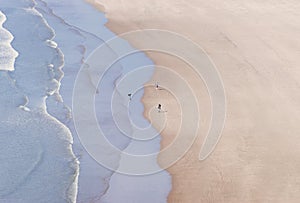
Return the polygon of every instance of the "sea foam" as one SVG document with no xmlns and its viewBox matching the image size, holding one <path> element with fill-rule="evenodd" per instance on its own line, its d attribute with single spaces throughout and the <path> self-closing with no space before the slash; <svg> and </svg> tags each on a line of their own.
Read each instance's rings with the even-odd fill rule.
<svg viewBox="0 0 300 203">
<path fill-rule="evenodd" d="M 0 6 L 2 23 L 6 15 L 5 27 L 11 34 L 8 40 L 19 54 L 15 62 L 11 62 L 8 68 L 9 72 L 5 69 L 0 71 L 0 101 L 1 105 L 0 124 L 0 161 L 1 165 L 0 170 L 1 181 L 0 186 L 0 202 L 76 202 L 78 163 L 72 151 L 71 145 L 73 141 L 69 129 L 58 120 L 48 114 L 45 101 L 49 96 L 59 92 L 59 83 L 63 75 L 60 69 L 63 64 L 63 55 L 59 49 L 48 42 L 52 40 L 55 34 L 53 29 L 49 26 L 41 14 L 36 10 L 34 1 L 22 1 L 13 0 L 2 2 Z M 1 58 L 1 62 L 6 61 Z"/>
<path fill-rule="evenodd" d="M 74 0 L 69 2 L 56 0 L 38 0 L 38 7 L 49 23 L 56 31 L 55 41 L 59 44 L 64 54 L 65 63 L 64 70 L 65 75 L 62 82 L 60 91 L 65 105 L 71 107 L 72 103 L 72 96 L 73 88 L 77 73 L 82 65 L 86 62 L 86 58 L 99 46 L 109 39 L 116 37 L 114 33 L 110 32 L 104 25 L 107 21 L 104 17 L 104 14 L 99 12 L 94 8 L 81 0 Z M 137 202 L 141 201 L 146 202 L 165 202 L 171 187 L 171 182 L 169 174 L 164 171 L 153 175 L 136 177 L 114 173 L 100 165 L 90 157 L 80 144 L 74 124 L 72 120 L 66 121 L 74 137 L 74 150 L 80 161 L 80 170 L 78 192 L 78 202 L 87 202 L 91 201 L 96 202 Z M 110 110 L 111 104 L 110 98 L 116 86 L 118 79 L 125 75 L 129 72 L 141 66 L 154 64 L 144 54 L 140 52 L 122 60 L 109 70 L 104 80 L 103 88 L 104 90 L 95 95 L 96 110 L 96 114 L 103 131 L 110 132 L 106 134 L 110 142 L 120 149 L 138 153 L 153 152 L 159 151 L 160 143 L 160 137 L 146 143 L 135 142 L 122 134 L 115 124 Z M 135 96 L 131 110 L 140 124 L 145 126 L 146 121 L 143 117 L 143 106 L 140 101 L 144 91 L 140 91 Z M 83 81 L 86 91 L 98 88 L 96 75 L 91 71 L 87 80 Z M 149 80 L 153 72 L 153 68 L 149 68 L 149 72 L 139 76 L 139 81 L 137 85 L 141 86 Z M 121 106 L 126 106 L 128 101 L 127 90 L 119 93 Z M 106 157 L 118 164 L 122 162 L 121 157 Z M 123 45 L 132 51 L 132 47 L 127 42 L 123 40 Z M 121 183 L 125 185 L 127 190 L 122 190 L 117 186 Z M 83 110 L 80 117 L 84 118 L 85 113 Z M 95 148 L 100 147 L 99 143 L 95 143 Z M 86 133 L 93 133 L 87 128 Z M 151 185 L 153 189 L 149 190 L 148 185 Z M 112 49 L 110 54 L 115 54 Z M 152 196 L 155 192 L 155 198 Z"/>
<path fill-rule="evenodd" d="M 10 67 L 14 72 L 0 71 L 0 87 L 1 117 L 0 136 L 4 143 L 0 151 L 0 162 L 4 163 L 0 170 L 1 177 L 6 177 L 0 184 L 0 199 L 9 202 L 137 202 L 165 202 L 171 186 L 169 174 L 165 171 L 147 176 L 129 176 L 116 173 L 98 164 L 86 151 L 81 145 L 72 119 L 72 95 L 74 83 L 79 70 L 93 50 L 107 40 L 117 36 L 105 27 L 106 20 L 103 14 L 82 0 L 63 1 L 59 0 L 26 0 L 22 1 L 11 0 L 1 3 L 0 8 L 7 17 L 5 28 L 11 32 L 15 39 L 9 43 L 20 53 L 14 65 Z M 113 67 L 106 78 L 103 85 L 105 91 L 100 94 L 96 95 L 96 113 L 103 130 L 107 129 L 109 141 L 121 150 L 134 153 L 146 153 L 159 151 L 160 143 L 160 137 L 146 143 L 134 141 L 127 137 L 115 126 L 110 107 L 110 98 L 117 84 L 118 80 L 131 71 L 141 66 L 153 64 L 142 52 L 122 60 Z M 136 121 L 140 121 L 142 126 L 147 125 L 147 121 L 142 117 L 143 106 L 140 100 L 143 94 L 142 89 L 134 97 L 130 111 Z M 128 103 L 127 91 L 119 88 L 117 93 L 120 99 L 120 109 Z M 154 69 L 150 67 L 148 72 L 140 76 L 137 85 L 141 86 L 150 79 Z M 98 88 L 95 76 L 91 72 L 85 88 Z M 114 162 L 122 165 L 122 157 L 115 157 Z M 128 43 L 123 40 L 124 46 L 133 49 Z M 80 162 L 80 169 L 78 178 L 78 166 L 77 157 Z M 120 190 L 119 184 L 126 189 Z M 149 184 L 152 189 L 148 190 Z M 73 142 L 73 151 L 71 146 Z"/>
<path fill-rule="evenodd" d="M 13 36 L 12 35 L 9 31 L 4 28 L 3 29 L 3 24 L 6 20 L 6 16 L 0 11 L 0 70 L 4 70 L 13 71 L 14 69 L 14 65 L 15 59 L 18 55 L 18 52 L 13 49 L 11 45 L 11 41 L 13 40 Z"/>
</svg>

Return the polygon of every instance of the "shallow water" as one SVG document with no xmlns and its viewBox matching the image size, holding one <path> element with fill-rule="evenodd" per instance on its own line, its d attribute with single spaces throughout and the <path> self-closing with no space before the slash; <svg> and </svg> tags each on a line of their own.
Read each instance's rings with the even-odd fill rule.
<svg viewBox="0 0 300 203">
<path fill-rule="evenodd" d="M 3 142 L 7 147 L 1 149 L 0 163 L 6 162 L 0 173 L 10 174 L 0 186 L 0 198 L 12 200 L 22 199 L 22 202 L 31 202 L 43 197 L 46 202 L 54 202 L 75 201 L 77 196 L 77 202 L 138 202 L 165 202 L 171 186 L 170 177 L 168 173 L 164 171 L 157 174 L 145 176 L 129 176 L 115 173 L 103 167 L 92 158 L 81 145 L 72 119 L 72 96 L 75 79 L 79 70 L 93 50 L 115 35 L 104 26 L 106 20 L 103 13 L 98 12 L 95 8 L 81 0 L 65 1 L 55 0 L 18 1 L 14 0 L 0 5 L 0 10 L 8 17 L 5 26 L 14 38 L 12 45 L 19 54 L 15 64 L 15 71 L 8 73 L 4 71 L 0 72 L 1 81 L 2 85 L 0 91 L 5 92 L 0 99 L 7 113 L 0 117 L 2 122 L 0 129 Z M 158 152 L 160 145 L 160 137 L 147 142 L 135 141 L 124 135 L 116 125 L 112 115 L 110 98 L 113 94 L 118 80 L 131 71 L 141 66 L 154 65 L 143 53 L 139 52 L 123 59 L 110 68 L 103 81 L 98 85 L 93 75 L 86 82 L 85 88 L 99 88 L 99 93 L 95 96 L 97 118 L 109 141 L 121 150 L 138 154 Z M 143 105 L 141 101 L 143 88 L 134 95 L 129 111 L 133 121 L 139 126 L 143 127 L 149 124 L 143 117 Z M 115 108 L 124 108 L 128 102 L 128 89 L 119 86 L 117 93 L 121 105 Z M 154 69 L 150 67 L 147 72 L 140 75 L 134 85 L 141 86 L 150 79 Z M 110 157 L 117 165 L 125 161 L 120 157 Z M 124 47 L 129 50 L 133 49 L 126 41 L 122 40 Z M 49 181 L 49 187 L 40 187 L 45 181 Z M 13 179 L 12 174 L 18 177 L 14 183 L 8 183 Z M 79 171 L 73 151 L 80 163 Z M 129 129 L 132 127 L 124 121 L 124 127 Z M 14 151 L 19 151 L 21 155 L 15 155 Z M 33 192 L 28 189 L 38 187 Z M 8 173 L 9 168 L 15 169 Z M 12 38 L 7 41 L 7 47 Z M 120 185 L 125 188 L 120 191 Z M 109 53 L 115 55 L 113 50 Z M 70 145 L 74 139 L 73 147 Z M 157 165 L 154 159 L 153 164 Z"/>
<path fill-rule="evenodd" d="M 3 26 L 13 35 L 12 47 L 17 51 L 18 55 L 13 67 L 10 67 L 11 73 L 4 70 L 0 71 L 1 83 L 1 93 L 0 97 L 1 109 L 1 114 L 0 137 L 1 135 L 0 160 L 1 165 L 0 170 L 1 176 L 0 189 L 0 198 L 2 202 L 73 202 L 76 200 L 78 163 L 72 151 L 72 137 L 68 128 L 55 118 L 49 115 L 46 109 L 45 99 L 50 95 L 59 91 L 59 82 L 63 75 L 60 69 L 63 64 L 63 56 L 60 50 L 53 45 L 52 39 L 54 36 L 54 31 L 47 23 L 43 17 L 34 7 L 34 3 L 30 1 L 12 1 L 1 4 L 0 9 L 7 19 Z"/>
</svg>

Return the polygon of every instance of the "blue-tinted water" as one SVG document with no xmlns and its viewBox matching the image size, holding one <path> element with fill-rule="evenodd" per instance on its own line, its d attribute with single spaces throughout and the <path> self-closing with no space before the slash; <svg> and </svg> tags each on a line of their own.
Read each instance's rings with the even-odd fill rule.
<svg viewBox="0 0 300 203">
<path fill-rule="evenodd" d="M 7 41 L 1 40 L 10 51 L 4 51 L 10 54 L 8 58 L 5 54 L 5 60 L 0 57 L 1 97 L 1 124 L 0 128 L 1 144 L 0 152 L 1 174 L 0 190 L 0 199 L 16 202 L 75 202 L 77 197 L 77 202 L 119 202 L 121 198 L 123 202 L 137 201 L 150 202 L 165 202 L 171 186 L 169 176 L 165 171 L 154 175 L 134 177 L 115 173 L 98 164 L 86 151 L 80 143 L 74 125 L 72 115 L 72 95 L 75 79 L 80 68 L 93 50 L 115 35 L 105 27 L 106 17 L 90 5 L 81 0 L 66 1 L 56 0 L 50 0 L 22 1 L 13 0 L 0 3 L 0 7 L 2 19 L 6 16 L 7 20 L 3 26 L 6 31 L 1 30 L 0 35 L 5 32 Z M 102 123 L 103 129 L 107 129 L 109 140 L 116 146 L 123 150 L 138 152 L 140 148 L 151 152 L 159 150 L 159 137 L 147 143 L 140 143 L 132 140 L 122 134 L 116 127 L 109 111 L 110 102 L 105 95 L 111 95 L 118 79 L 134 69 L 152 63 L 143 53 L 138 53 L 120 61 L 117 65 L 113 67 L 104 81 L 105 90 L 95 97 L 96 105 L 96 114 L 101 125 L 101 118 L 108 118 Z M 140 100 L 143 94 L 142 88 L 135 96 L 131 110 L 133 117 L 141 126 L 147 125 L 147 121 L 142 117 L 143 106 Z M 149 68 L 148 73 L 139 76 L 138 85 L 142 85 L 150 79 L 154 68 Z M 127 92 L 120 94 L 121 102 L 127 103 Z M 125 40 L 124 46 L 131 47 Z M 113 161 L 120 162 L 120 156 Z M 120 185 L 128 189 L 120 190 Z M 153 185 L 152 190 L 148 189 L 149 185 Z M 17 53 L 19 54 L 14 64 Z"/>
</svg>

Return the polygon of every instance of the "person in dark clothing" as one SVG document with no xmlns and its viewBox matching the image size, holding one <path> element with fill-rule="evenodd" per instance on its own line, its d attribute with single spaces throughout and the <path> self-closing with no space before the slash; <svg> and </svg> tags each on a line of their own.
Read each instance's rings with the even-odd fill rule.
<svg viewBox="0 0 300 203">
<path fill-rule="evenodd" d="M 161 104 L 158 104 L 158 105 L 157 109 L 158 107 L 158 112 L 161 112 L 161 106 L 162 108 Z"/>
<path fill-rule="evenodd" d="M 130 101 L 132 98 L 132 94 L 130 93 L 128 95 Z"/>
</svg>

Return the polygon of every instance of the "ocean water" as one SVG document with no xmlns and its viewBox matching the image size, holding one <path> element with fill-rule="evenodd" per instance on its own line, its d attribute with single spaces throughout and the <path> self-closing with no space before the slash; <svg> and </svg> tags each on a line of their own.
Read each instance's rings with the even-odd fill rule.
<svg viewBox="0 0 300 203">
<path fill-rule="evenodd" d="M 5 63 L 0 72 L 1 90 L 0 100 L 1 106 L 1 117 L 0 134 L 1 138 L 0 157 L 0 178 L 0 202 L 75 202 L 77 194 L 77 180 L 78 162 L 71 148 L 73 140 L 70 130 L 54 117 L 48 114 L 45 101 L 49 95 L 59 91 L 59 83 L 63 75 L 60 69 L 63 64 L 63 57 L 61 52 L 55 45 L 53 40 L 54 32 L 34 6 L 34 2 L 28 1 L 12 1 L 0 4 L 2 18 L 6 19 L 3 25 L 2 33 L 7 33 L 8 39 L 13 35 L 13 40 L 5 40 L 11 44 L 7 45 L 11 50 L 5 53 L 12 53 L 6 57 L 9 63 Z"/>
<path fill-rule="evenodd" d="M 0 57 L 1 109 L 1 119 L 0 134 L 3 145 L 0 149 L 1 172 L 0 193 L 0 202 L 39 202 L 165 202 L 171 187 L 171 180 L 169 174 L 165 171 L 156 174 L 144 176 L 132 176 L 116 173 L 102 166 L 91 157 L 81 144 L 75 129 L 73 118 L 72 99 L 74 84 L 78 73 L 90 54 L 107 40 L 116 36 L 105 27 L 106 20 L 104 14 L 100 12 L 82 0 L 63 1 L 59 0 L 13 0 L 0 2 L 0 25 L 4 21 L 3 28 L 0 26 L 0 36 L 5 36 L 1 40 L 0 53 L 3 46 L 8 54 L 3 56 L 5 60 Z M 102 128 L 106 133 L 107 139 L 115 146 L 121 150 L 140 154 L 158 152 L 160 145 L 160 137 L 145 142 L 133 140 L 123 134 L 115 123 L 111 106 L 110 98 L 114 93 L 118 80 L 133 70 L 146 65 L 153 65 L 152 61 L 147 58 L 144 53 L 138 52 L 119 61 L 108 70 L 102 82 L 97 85 L 96 76 L 91 73 L 91 77 L 83 83 L 85 89 L 98 88 L 100 92 L 95 95 L 95 113 Z M 130 113 L 135 123 L 141 127 L 149 125 L 143 117 L 143 105 L 140 101 L 143 95 L 143 88 L 135 94 L 130 106 Z M 128 102 L 127 90 L 122 87 L 117 88 L 118 101 L 120 105 L 116 108 L 120 110 L 125 107 Z M 139 75 L 135 85 L 141 86 L 150 79 L 154 69 L 150 67 L 147 71 Z M 122 166 L 122 156 L 109 157 L 118 166 Z M 127 50 L 133 49 L 128 42 L 120 39 Z M 131 130 L 130 124 L 123 121 L 124 126 Z M 114 49 L 109 53 L 114 55 Z M 95 144 L 95 149 L 101 145 Z M 82 118 L 85 112 L 81 111 Z"/>
</svg>

